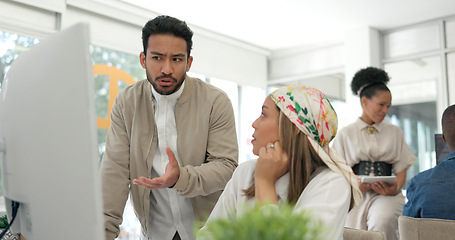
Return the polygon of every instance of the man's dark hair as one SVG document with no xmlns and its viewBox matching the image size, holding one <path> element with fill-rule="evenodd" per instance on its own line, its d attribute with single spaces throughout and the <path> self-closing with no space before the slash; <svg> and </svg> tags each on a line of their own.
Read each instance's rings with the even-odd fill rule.
<svg viewBox="0 0 455 240">
<path fill-rule="evenodd" d="M 451 151 L 455 151 L 455 105 L 452 105 L 445 109 L 443 113 L 441 121 L 442 125 L 442 131 L 445 139 Z"/>
<path fill-rule="evenodd" d="M 186 23 L 176 18 L 164 15 L 162 15 L 148 21 L 142 29 L 142 33 L 143 49 L 145 56 L 148 46 L 148 40 L 151 35 L 160 34 L 166 34 L 182 38 L 186 41 L 187 45 L 187 53 L 189 58 L 192 47 L 192 39 L 193 33 Z"/>
</svg>

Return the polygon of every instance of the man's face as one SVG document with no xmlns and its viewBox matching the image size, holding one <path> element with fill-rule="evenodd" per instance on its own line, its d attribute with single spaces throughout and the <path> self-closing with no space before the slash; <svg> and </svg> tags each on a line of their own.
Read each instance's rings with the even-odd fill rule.
<svg viewBox="0 0 455 240">
<path fill-rule="evenodd" d="M 142 66 L 146 71 L 147 78 L 157 92 L 163 95 L 168 95 L 178 91 L 184 80 L 186 72 L 190 69 L 193 58 L 187 56 L 187 42 L 182 38 L 170 35 L 156 34 L 150 36 L 148 40 L 148 45 L 146 56 L 142 51 L 140 55 L 140 61 Z"/>
</svg>

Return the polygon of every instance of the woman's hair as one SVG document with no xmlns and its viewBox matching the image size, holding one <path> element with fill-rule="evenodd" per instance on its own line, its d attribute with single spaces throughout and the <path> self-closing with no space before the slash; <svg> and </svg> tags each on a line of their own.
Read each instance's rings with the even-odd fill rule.
<svg viewBox="0 0 455 240">
<path fill-rule="evenodd" d="M 366 67 L 368 68 L 361 69 L 355 74 L 351 82 L 351 89 L 354 95 L 358 95 L 361 99 L 364 96 L 369 99 L 376 94 L 377 90 L 390 92 L 389 88 L 386 86 L 390 79 L 387 73 L 383 70 L 378 68 L 372 67 Z"/>
<path fill-rule="evenodd" d="M 318 167 L 326 165 L 313 148 L 309 142 L 307 136 L 296 127 L 282 111 L 280 111 L 278 125 L 279 123 L 279 139 L 282 147 L 282 151 L 288 155 L 290 167 L 289 165 L 290 178 L 288 190 L 288 196 L 287 201 L 290 203 L 295 204 L 303 191 L 310 181 L 310 176 Z M 249 188 L 243 190 L 245 195 L 249 199 L 255 196 L 255 185 L 254 181 Z"/>
</svg>

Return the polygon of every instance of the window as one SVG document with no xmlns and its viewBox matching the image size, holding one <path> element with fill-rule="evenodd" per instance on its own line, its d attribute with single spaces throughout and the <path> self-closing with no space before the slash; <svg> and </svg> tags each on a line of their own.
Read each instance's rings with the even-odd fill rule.
<svg viewBox="0 0 455 240">
<path fill-rule="evenodd" d="M 0 91 L 5 76 L 10 66 L 15 59 L 21 54 L 26 51 L 33 46 L 39 43 L 39 39 L 34 38 L 20 35 L 13 33 L 0 31 Z M 0 209 L 1 217 L 6 211 L 3 195 L 3 185 L 1 181 L 1 170 L 2 164 L 0 164 Z M 0 161 L 3 161 L 3 154 L 0 154 Z"/>
<path fill-rule="evenodd" d="M 9 67 L 16 58 L 21 54 L 26 51 L 33 46 L 39 43 L 39 39 L 34 38 L 25 36 L 18 35 L 14 33 L 4 32 L 0 31 L 0 89 L 3 82 L 4 77 Z"/>
<path fill-rule="evenodd" d="M 393 63 L 389 63 L 384 66 L 385 69 L 388 73 L 391 79 L 389 83 L 389 86 L 393 94 L 392 101 L 394 105 L 417 101 L 436 101 L 438 92 L 437 85 L 439 80 L 441 82 L 441 64 L 439 56 L 434 57 L 416 58 Z"/>
<path fill-rule="evenodd" d="M 105 140 L 108 129 L 110 125 L 110 113 L 113 102 L 118 93 L 129 85 L 139 80 L 145 79 L 145 71 L 141 66 L 137 55 L 125 53 L 118 51 L 98 46 L 91 46 L 90 50 L 94 67 L 95 101 L 97 120 L 100 161 L 105 150 Z M 128 199 L 124 211 L 122 224 L 120 228 L 119 240 L 134 239 L 139 239 L 141 232 L 140 224 L 134 213 L 130 200 Z"/>
<path fill-rule="evenodd" d="M 440 48 L 440 36 L 439 25 L 436 23 L 432 23 L 416 27 L 393 32 L 385 34 L 383 40 L 384 44 L 385 58 L 391 58 L 413 54 L 432 50 L 436 50 Z"/>
<path fill-rule="evenodd" d="M 233 109 L 235 117 L 236 126 L 237 126 L 239 121 L 238 120 L 239 112 L 238 114 L 239 104 L 239 100 L 238 87 L 237 83 L 230 81 L 214 78 L 210 78 L 209 83 L 223 90 L 228 96 L 232 104 Z"/>
<path fill-rule="evenodd" d="M 447 21 L 445 26 L 447 39 L 446 41 L 447 45 L 446 47 L 449 48 L 455 48 L 455 18 L 454 20 L 448 21 Z"/>
<path fill-rule="evenodd" d="M 454 52 L 447 54 L 448 78 L 448 87 L 450 95 L 449 98 L 449 103 L 451 104 L 455 104 L 455 52 Z"/>
<path fill-rule="evenodd" d="M 261 88 L 250 86 L 241 86 L 239 95 L 240 97 L 239 101 L 241 106 L 239 110 L 240 112 L 240 118 L 238 122 L 237 128 L 239 133 L 239 164 L 246 161 L 257 158 L 252 152 L 253 148 L 251 142 L 254 131 L 252 124 L 260 115 L 262 110 L 262 106 L 266 96 L 265 90 Z"/>
<path fill-rule="evenodd" d="M 455 71 L 455 59 L 453 55 L 455 24 L 454 19 L 435 21 L 396 30 L 383 35 L 385 63 L 384 68 L 389 74 L 391 78 L 389 86 L 392 92 L 392 105 L 387 120 L 393 124 L 400 126 L 404 133 L 406 141 L 412 152 L 417 156 L 417 160 L 410 168 L 407 173 L 408 180 L 418 173 L 436 165 L 435 134 L 440 133 L 440 118 L 448 102 L 454 104 L 454 96 L 455 86 L 452 79 Z M 442 43 L 446 43 L 445 47 Z"/>
<path fill-rule="evenodd" d="M 104 152 L 105 142 L 105 138 L 109 124 L 103 124 L 104 122 L 99 120 L 109 119 L 109 93 L 115 88 L 115 93 L 111 96 L 115 97 L 117 92 L 123 89 L 134 81 L 132 75 L 137 79 L 141 79 L 145 78 L 144 72 L 136 55 L 128 54 L 96 46 L 91 46 L 90 50 L 92 57 L 92 61 L 94 64 L 95 98 L 96 112 L 98 119 L 98 125 L 103 125 L 98 130 L 99 152 L 101 157 Z M 33 46 L 39 43 L 39 39 L 0 31 L 0 90 L 5 75 L 13 61 L 21 54 Z M 131 239 L 132 236 L 136 238 L 140 235 L 140 225 L 133 212 L 129 201 L 125 210 L 124 221 L 121 227 L 121 235 L 119 239 Z M 4 199 L 0 199 L 0 212 L 5 212 Z M 111 79 L 114 76 L 115 87 L 111 86 Z M 0 194 L 3 195 L 3 190 L 1 180 L 0 183 Z M 122 74 L 115 74 L 122 70 Z M 1 163 L 0 165 L 0 175 L 1 173 Z"/>
<path fill-rule="evenodd" d="M 389 75 L 391 79 L 388 85 L 392 93 L 392 104 L 386 121 L 400 127 L 403 131 L 405 140 L 412 152 L 417 158 L 416 162 L 408 169 L 407 176 L 407 181 L 420 172 L 436 165 L 436 157 L 434 139 L 434 134 L 437 133 L 437 106 L 439 103 L 438 95 L 444 94 L 438 91 L 438 84 L 442 82 L 441 71 L 441 64 L 439 56 L 430 57 L 414 58 L 407 60 L 390 63 L 385 64 L 384 69 Z"/>
<path fill-rule="evenodd" d="M 421 102 L 398 105 L 392 105 L 389 112 L 387 120 L 388 122 L 398 126 L 403 130 L 405 140 L 411 151 L 417 158 L 416 162 L 407 170 L 407 180 L 410 180 L 414 176 L 420 172 L 435 166 L 436 164 L 435 142 L 434 141 L 437 131 L 436 108 L 436 104 L 435 100 L 430 102 Z M 406 185 L 402 187 L 406 188 Z"/>
<path fill-rule="evenodd" d="M 408 171 L 408 178 L 413 176 L 422 171 L 435 166 L 435 158 L 434 135 L 437 131 L 437 115 L 438 91 L 437 84 L 441 81 L 440 60 L 438 56 L 434 57 L 420 58 L 386 64 L 385 69 L 391 78 L 389 86 L 392 92 L 392 106 L 388 116 L 391 116 L 390 121 L 401 127 L 405 134 L 405 138 L 412 152 L 416 155 L 418 159 Z"/>
<path fill-rule="evenodd" d="M 137 55 L 125 53 L 97 46 L 91 46 L 90 51 L 94 66 L 95 102 L 97 119 L 99 148 L 100 160 L 105 150 L 105 139 L 110 122 L 109 115 L 114 99 L 119 92 L 132 83 L 139 80 L 145 79 L 145 72 L 139 62 L 139 58 Z"/>
<path fill-rule="evenodd" d="M 234 82 L 220 79 L 211 78 L 210 83 L 222 89 L 230 98 L 233 106 L 236 122 L 237 135 L 239 151 L 239 163 L 241 163 L 257 157 L 252 154 L 252 146 L 251 142 L 254 129 L 252 128 L 252 124 L 260 114 L 263 102 L 265 98 L 265 91 L 261 88 L 250 86 L 240 86 Z"/>
</svg>

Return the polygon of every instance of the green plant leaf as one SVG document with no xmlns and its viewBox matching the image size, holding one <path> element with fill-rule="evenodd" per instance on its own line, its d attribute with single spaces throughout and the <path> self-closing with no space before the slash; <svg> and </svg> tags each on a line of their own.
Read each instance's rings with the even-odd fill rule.
<svg viewBox="0 0 455 240">
<path fill-rule="evenodd" d="M 275 205 L 270 204 L 252 207 L 243 206 L 244 211 L 241 217 L 228 219 L 222 218 L 212 220 L 205 225 L 204 229 L 198 232 L 199 229 L 195 228 L 198 240 L 230 240 L 234 239 L 239 240 L 274 240 L 279 239 L 294 240 L 319 240 L 323 239 L 324 227 L 322 223 L 314 218 L 310 212 L 305 210 L 298 213 L 293 213 L 293 206 L 286 204 L 279 207 Z"/>
</svg>

